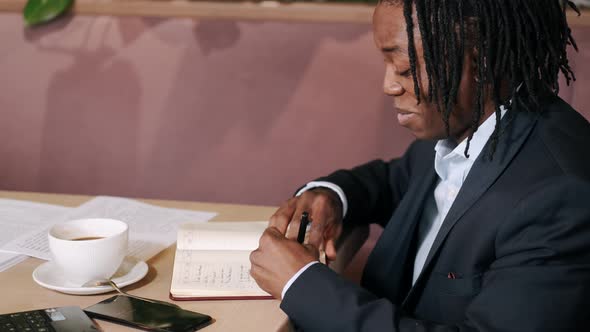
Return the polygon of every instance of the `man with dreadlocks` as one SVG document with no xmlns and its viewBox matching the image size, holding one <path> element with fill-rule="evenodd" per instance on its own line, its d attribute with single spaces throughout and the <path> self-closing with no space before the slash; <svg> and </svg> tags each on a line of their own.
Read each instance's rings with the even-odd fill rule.
<svg viewBox="0 0 590 332">
<path fill-rule="evenodd" d="M 385 57 L 384 93 L 392 96 L 399 122 L 418 138 L 401 158 L 386 162 L 377 160 L 350 170 L 342 170 L 307 184 L 273 215 L 257 249 L 251 255 L 251 273 L 261 287 L 281 300 L 281 307 L 297 327 L 309 331 L 590 331 L 590 124 L 558 96 L 558 74 L 563 74 L 568 82 L 575 77 L 568 64 L 566 48 L 576 47 L 566 20 L 566 6 L 577 10 L 571 2 L 560 0 L 383 0 L 376 8 L 373 19 L 375 44 Z M 318 262 L 318 248 L 323 249 L 328 259 L 336 258 L 335 243 L 344 227 L 379 222 L 385 229 L 368 259 L 360 286 L 348 281 Z M 295 241 L 302 212 L 309 212 L 312 223 L 308 244 L 301 245 Z"/>
</svg>

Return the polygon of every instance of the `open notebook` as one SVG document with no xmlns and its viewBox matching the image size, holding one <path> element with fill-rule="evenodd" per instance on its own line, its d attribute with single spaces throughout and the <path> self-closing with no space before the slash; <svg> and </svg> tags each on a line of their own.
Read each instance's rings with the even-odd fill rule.
<svg viewBox="0 0 590 332">
<path fill-rule="evenodd" d="M 182 225 L 178 232 L 177 242 L 170 293 L 171 300 L 219 300 L 242 299 L 272 299 L 271 295 L 260 289 L 249 273 L 250 267 L 249 254 L 258 247 L 258 240 L 267 226 L 267 222 L 208 222 Z"/>
</svg>

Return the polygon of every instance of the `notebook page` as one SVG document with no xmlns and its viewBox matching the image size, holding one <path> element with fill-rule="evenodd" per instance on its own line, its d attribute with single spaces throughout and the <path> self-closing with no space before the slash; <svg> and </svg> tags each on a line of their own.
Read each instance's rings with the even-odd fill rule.
<svg viewBox="0 0 590 332">
<path fill-rule="evenodd" d="M 253 222 L 224 222 L 198 223 L 183 224 L 178 231 L 177 250 L 208 250 L 212 251 L 231 250 L 243 250 L 250 251 L 255 250 L 258 246 L 259 240 L 262 234 L 269 224 L 265 221 L 257 221 Z"/>
<path fill-rule="evenodd" d="M 172 279 L 171 292 L 176 296 L 214 297 L 233 296 L 268 296 L 269 294 L 260 289 L 250 274 L 250 264 L 249 259 L 250 251 L 208 251 L 178 250 L 176 254 Z"/>
</svg>

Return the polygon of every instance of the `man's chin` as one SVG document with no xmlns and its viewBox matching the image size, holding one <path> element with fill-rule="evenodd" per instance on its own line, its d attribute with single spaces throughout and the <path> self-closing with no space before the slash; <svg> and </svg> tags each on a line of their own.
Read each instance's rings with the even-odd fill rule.
<svg viewBox="0 0 590 332">
<path fill-rule="evenodd" d="M 415 129 L 406 127 L 406 129 L 410 130 L 412 134 L 416 139 L 423 140 L 438 140 L 445 139 L 445 136 L 443 135 L 438 134 L 422 130 Z"/>
</svg>

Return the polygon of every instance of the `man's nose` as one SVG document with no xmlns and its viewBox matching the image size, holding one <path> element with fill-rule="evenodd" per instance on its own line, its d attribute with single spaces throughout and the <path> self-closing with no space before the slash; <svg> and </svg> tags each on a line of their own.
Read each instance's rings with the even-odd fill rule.
<svg viewBox="0 0 590 332">
<path fill-rule="evenodd" d="M 398 96 L 404 94 L 405 90 L 399 81 L 399 76 L 395 73 L 395 69 L 391 66 L 387 66 L 386 69 L 383 88 L 386 95 L 393 96 Z"/>
</svg>

